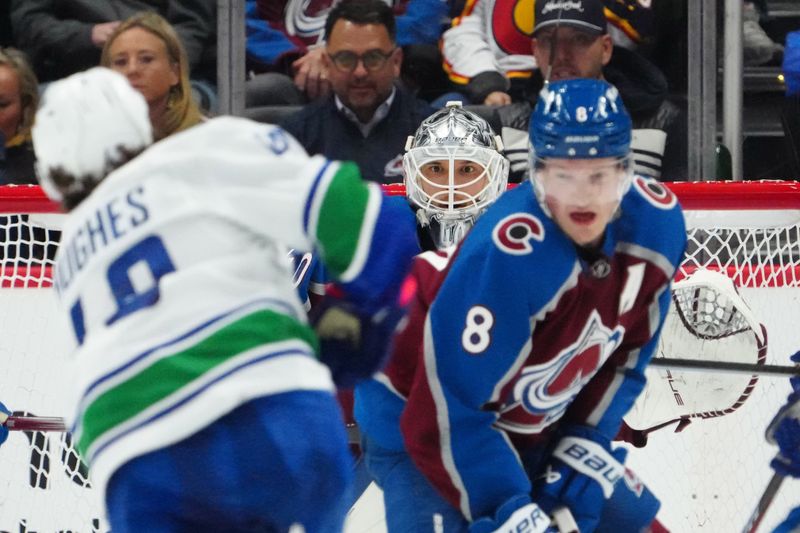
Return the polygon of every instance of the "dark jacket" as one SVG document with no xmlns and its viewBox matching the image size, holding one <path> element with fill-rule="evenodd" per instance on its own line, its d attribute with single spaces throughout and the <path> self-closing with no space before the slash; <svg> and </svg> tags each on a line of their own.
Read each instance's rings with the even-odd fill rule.
<svg viewBox="0 0 800 533">
<path fill-rule="evenodd" d="M 60 231 L 49 229 L 35 222 L 30 221 L 28 215 L 0 215 L 0 260 L 15 260 L 19 262 L 26 262 L 30 265 L 41 264 L 46 259 L 52 261 L 55 256 L 58 241 L 60 237 Z M 37 184 L 34 167 L 35 158 L 32 143 L 28 141 L 4 147 L 0 143 L 0 186 L 10 185 Z"/>
<path fill-rule="evenodd" d="M 193 76 L 197 75 L 197 69 L 203 67 L 200 77 L 208 78 L 212 73 L 210 67 L 215 55 L 216 17 L 216 2 L 212 0 L 11 0 L 11 21 L 17 46 L 28 54 L 40 81 L 51 81 L 99 64 L 101 50 L 91 42 L 92 27 L 99 23 L 123 20 L 141 11 L 156 11 L 174 26 L 186 49 Z"/>
<path fill-rule="evenodd" d="M 635 137 L 633 148 L 637 172 L 666 181 L 687 181 L 688 157 L 687 135 L 688 131 L 688 119 L 683 105 L 669 98 L 667 79 L 657 67 L 639 54 L 623 48 L 615 47 L 610 61 L 603 71 L 605 79 L 619 90 L 622 99 L 632 119 Z M 536 102 L 534 97 L 529 102 L 500 107 L 497 111 L 502 126 L 527 131 L 531 111 Z M 662 153 L 649 149 L 648 130 L 660 130 L 666 134 L 666 141 Z M 531 88 L 526 92 L 531 95 L 537 95 L 543 83 L 539 73 L 530 80 Z"/>
<path fill-rule="evenodd" d="M 371 130 L 368 136 L 364 137 L 358 127 L 337 109 L 333 95 L 308 105 L 283 121 L 281 125 L 301 143 L 310 154 L 321 154 L 330 159 L 356 161 L 364 178 L 379 183 L 402 183 L 402 157 L 407 137 L 414 134 L 420 123 L 434 112 L 427 103 L 417 99 L 410 93 L 398 87 L 388 115 Z"/>
<path fill-rule="evenodd" d="M 25 142 L 12 146 L 5 146 L 5 158 L 0 158 L 0 185 L 19 184 L 36 184 L 37 182 L 34 167 L 35 158 L 33 148 L 31 142 Z"/>
</svg>

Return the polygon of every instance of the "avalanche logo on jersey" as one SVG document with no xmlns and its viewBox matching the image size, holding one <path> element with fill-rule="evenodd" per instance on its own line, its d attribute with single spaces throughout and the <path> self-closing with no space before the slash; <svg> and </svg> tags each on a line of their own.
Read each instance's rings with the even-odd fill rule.
<svg viewBox="0 0 800 533">
<path fill-rule="evenodd" d="M 493 230 L 492 237 L 497 247 L 503 252 L 514 255 L 523 255 L 531 253 L 534 249 L 530 241 L 535 240 L 540 242 L 544 240 L 545 232 L 542 224 L 538 218 L 527 213 L 519 212 L 510 215 L 504 218 L 497 223 Z"/>
<path fill-rule="evenodd" d="M 321 37 L 328 13 L 332 7 L 332 2 L 292 1 L 287 2 L 284 22 L 288 34 L 306 38 Z"/>
<path fill-rule="evenodd" d="M 621 343 L 624 333 L 624 327 L 618 326 L 612 330 L 604 326 L 597 311 L 593 309 L 577 341 L 563 350 L 551 360 L 543 364 L 524 367 L 513 388 L 511 403 L 505 407 L 498 425 L 519 433 L 538 433 L 562 417 L 574 398 Z M 515 412 L 520 405 L 525 412 Z"/>
<path fill-rule="evenodd" d="M 403 154 L 401 153 L 396 156 L 392 159 L 387 162 L 384 168 L 384 178 L 403 177 Z"/>
</svg>

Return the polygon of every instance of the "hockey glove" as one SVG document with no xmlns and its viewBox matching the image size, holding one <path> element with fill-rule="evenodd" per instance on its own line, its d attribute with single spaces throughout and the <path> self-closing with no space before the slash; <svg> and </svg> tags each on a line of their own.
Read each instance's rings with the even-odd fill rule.
<svg viewBox="0 0 800 533">
<path fill-rule="evenodd" d="M 535 533 L 544 533 L 557 532 L 558 530 L 551 527 L 551 520 L 543 510 L 534 503 L 530 503 L 530 497 L 520 495 L 511 498 L 498 508 L 494 518 L 485 517 L 472 522 L 469 528 L 469 533 L 514 533 L 518 532 Z"/>
<path fill-rule="evenodd" d="M 341 388 L 351 388 L 358 382 L 369 377 L 384 366 L 389 354 L 394 332 L 398 324 L 405 314 L 405 306 L 386 306 L 373 313 L 366 313 L 341 295 L 326 295 L 311 311 L 310 318 L 320 340 L 320 360 L 329 367 L 335 384 Z"/>
<path fill-rule="evenodd" d="M 584 426 L 572 426 L 567 429 L 553 451 L 550 462 L 541 476 L 534 481 L 533 497 L 546 512 L 551 513 L 560 506 L 565 506 L 572 512 L 581 533 L 590 533 L 596 528 L 606 500 L 613 494 L 615 485 L 624 475 L 623 462 L 627 453 L 623 447 L 612 450 L 609 440 L 592 428 Z"/>
<path fill-rule="evenodd" d="M 0 413 L 3 413 L 0 416 L 0 445 L 2 445 L 6 440 L 8 436 L 9 432 L 5 424 L 5 420 L 11 413 L 1 401 L 0 404 Z"/>
<path fill-rule="evenodd" d="M 794 392 L 800 391 L 800 376 L 794 376 L 790 378 L 790 383 Z M 790 357 L 791 361 L 797 364 L 800 364 L 800 350 Z"/>
<path fill-rule="evenodd" d="M 797 507 L 792 510 L 785 520 L 774 529 L 771 533 L 795 533 L 800 530 L 800 507 Z"/>
<path fill-rule="evenodd" d="M 634 472 L 626 468 L 623 480 L 616 485 L 610 502 L 604 508 L 599 523 L 594 533 L 638 532 L 654 530 L 653 525 L 660 507 L 660 501 Z"/>
<path fill-rule="evenodd" d="M 766 437 L 768 442 L 778 445 L 779 451 L 776 457 L 772 460 L 771 465 L 775 471 L 785 476 L 800 477 L 800 391 L 795 391 L 789 397 L 786 404 L 780 409 L 767 428 Z"/>
</svg>

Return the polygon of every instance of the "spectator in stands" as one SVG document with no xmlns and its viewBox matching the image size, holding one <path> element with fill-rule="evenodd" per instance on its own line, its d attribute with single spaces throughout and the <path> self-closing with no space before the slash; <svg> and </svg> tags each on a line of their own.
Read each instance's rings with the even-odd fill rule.
<svg viewBox="0 0 800 533">
<path fill-rule="evenodd" d="M 257 97 L 259 105 L 300 105 L 327 94 L 331 88 L 325 73 L 323 31 L 327 14 L 338 0 L 322 0 L 310 3 L 302 0 L 247 0 L 246 12 L 248 69 L 259 74 L 256 86 L 258 93 Z M 396 17 L 397 45 L 403 48 L 405 63 L 402 74 L 404 81 L 422 90 L 421 96 L 443 90 L 446 79 L 441 68 L 441 57 L 437 45 L 447 19 L 447 3 L 442 0 L 391 0 Z"/>
<path fill-rule="evenodd" d="M 98 64 L 102 49 L 108 38 L 122 21 L 144 10 L 151 10 L 160 14 L 174 26 L 187 52 L 192 79 L 197 81 L 197 86 L 209 91 L 209 84 L 216 80 L 216 0 L 119 0 L 109 1 L 87 0 L 10 0 L 12 26 L 18 47 L 27 53 L 40 80 L 51 81 L 88 68 Z"/>
<path fill-rule="evenodd" d="M 312 154 L 322 154 L 329 158 L 356 161 L 365 178 L 376 182 L 389 183 L 402 181 L 402 155 L 407 138 L 432 111 L 428 105 L 397 84 L 403 53 L 396 43 L 394 16 L 389 6 L 381 0 L 343 0 L 330 11 L 325 26 L 325 54 L 323 58 L 333 94 L 307 106 L 284 121 L 283 126 Z"/>
<path fill-rule="evenodd" d="M 800 30 L 787 33 L 786 43 L 782 66 L 786 89 L 786 97 L 781 107 L 781 119 L 785 135 L 785 144 L 789 155 L 790 171 L 795 175 L 800 175 Z"/>
<path fill-rule="evenodd" d="M 533 11 L 529 0 L 500 1 L 496 0 L 475 0 L 467 3 L 461 16 L 455 19 L 452 27 L 443 33 L 442 46 L 445 68 L 458 94 L 448 94 L 434 101 L 434 106 L 444 105 L 444 100 L 463 99 L 471 103 L 495 106 L 505 105 L 515 101 L 524 101 L 536 95 L 530 93 L 531 86 L 527 82 L 537 67 L 537 60 L 531 55 L 530 38 L 534 24 Z M 654 15 L 651 5 L 633 0 L 603 0 L 606 16 L 610 23 L 610 34 L 616 44 L 632 49 L 649 38 L 654 28 Z M 566 4 L 550 0 L 537 0 L 535 5 L 538 11 L 553 12 L 553 7 Z M 583 9 L 579 0 L 577 9 Z"/>
<path fill-rule="evenodd" d="M 764 0 L 743 1 L 742 8 L 743 33 L 742 38 L 744 64 L 748 66 L 756 66 L 768 64 L 779 57 L 785 47 L 773 41 L 760 24 L 761 16 L 767 14 L 768 6 Z"/>
<path fill-rule="evenodd" d="M 145 98 L 148 104 L 155 139 L 157 140 L 200 123 L 203 117 L 197 104 L 192 97 L 188 71 L 188 60 L 186 52 L 174 28 L 162 17 L 154 12 L 142 12 L 123 21 L 108 37 L 101 54 L 101 65 L 122 73 Z"/>
<path fill-rule="evenodd" d="M 5 157 L 0 156 L 0 185 L 17 184 L 36 184 L 35 161 L 31 136 L 31 130 L 39 101 L 38 84 L 37 79 L 24 53 L 14 48 L 0 48 L 0 154 L 5 150 Z M 0 215 L 0 268 L 13 264 L 44 265 L 44 261 L 52 261 L 61 232 L 46 228 L 41 221 L 33 222 L 28 215 Z"/>
<path fill-rule="evenodd" d="M 0 3 L 0 47 L 5 47 L 14 46 L 13 34 L 11 25 L 10 6 L 9 1 Z"/>
<path fill-rule="evenodd" d="M 554 81 L 575 78 L 600 78 L 612 83 L 618 90 L 633 120 L 634 132 L 632 148 L 636 173 L 667 181 L 686 180 L 688 160 L 686 138 L 688 125 L 685 111 L 668 99 L 668 83 L 663 74 L 651 63 L 635 51 L 619 46 L 615 47 L 609 34 L 601 0 L 578 0 L 577 2 L 557 3 L 564 8 L 546 9 L 552 2 L 536 2 L 536 22 L 531 43 L 533 55 L 539 68 L 536 74 L 529 79 L 528 101 L 498 108 L 507 155 L 512 163 L 512 181 L 518 181 L 527 164 L 527 132 L 530 113 L 545 76 Z"/>
<path fill-rule="evenodd" d="M 36 184 L 34 168 L 34 156 L 31 138 L 31 129 L 38 104 L 38 81 L 23 52 L 13 48 L 0 48 L 0 135 L 4 138 L 5 160 L 0 162 L 0 185 L 11 184 Z"/>
</svg>

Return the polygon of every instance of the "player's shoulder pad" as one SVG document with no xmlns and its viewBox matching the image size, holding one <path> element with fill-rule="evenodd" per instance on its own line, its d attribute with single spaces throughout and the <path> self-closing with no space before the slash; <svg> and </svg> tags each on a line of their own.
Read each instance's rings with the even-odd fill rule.
<svg viewBox="0 0 800 533">
<path fill-rule="evenodd" d="M 265 153 L 270 156 L 300 155 L 307 157 L 305 149 L 288 132 L 276 125 L 261 123 L 241 117 L 223 116 L 210 119 L 198 125 L 163 140 L 154 146 L 171 145 L 171 149 L 178 149 L 181 145 L 192 146 L 197 153 L 202 154 L 206 146 L 209 154 L 221 154 L 225 159 L 249 155 L 254 156 Z M 221 145 L 226 146 L 224 151 L 218 150 Z"/>
<path fill-rule="evenodd" d="M 619 239 L 640 245 L 659 252 L 675 261 L 680 259 L 685 247 L 686 238 L 685 219 L 677 197 L 669 188 L 657 180 L 636 175 L 633 177 L 630 189 L 622 200 L 621 211 L 621 219 L 618 223 L 621 233 Z"/>
</svg>

